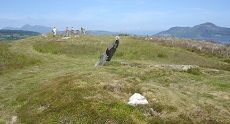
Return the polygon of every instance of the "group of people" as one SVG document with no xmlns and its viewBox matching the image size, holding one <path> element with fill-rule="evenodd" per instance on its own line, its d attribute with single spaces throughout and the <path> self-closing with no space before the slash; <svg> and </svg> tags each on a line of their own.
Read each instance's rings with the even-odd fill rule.
<svg viewBox="0 0 230 124">
<path fill-rule="evenodd" d="M 81 34 L 86 34 L 86 30 L 85 29 L 81 27 L 81 29 L 79 30 L 75 30 L 74 27 L 70 27 L 72 28 L 70 30 L 69 27 L 66 27 L 65 32 L 65 37 L 75 36 L 79 36 Z M 57 34 L 57 30 L 55 26 L 52 30 L 53 36 L 54 38 Z"/>
</svg>

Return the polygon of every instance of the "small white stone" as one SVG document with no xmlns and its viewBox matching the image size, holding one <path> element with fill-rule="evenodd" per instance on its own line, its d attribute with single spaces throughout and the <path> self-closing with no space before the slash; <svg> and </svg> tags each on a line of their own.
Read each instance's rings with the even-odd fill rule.
<svg viewBox="0 0 230 124">
<path fill-rule="evenodd" d="M 69 39 L 71 37 L 64 37 L 60 39 L 66 40 L 64 39 Z"/>
<path fill-rule="evenodd" d="M 11 124 L 15 124 L 17 121 L 17 116 L 12 116 L 10 123 Z"/>
<path fill-rule="evenodd" d="M 140 105 L 144 105 L 148 104 L 148 102 L 145 97 L 138 93 L 134 93 L 129 99 L 129 100 L 128 104 L 133 106 Z"/>
</svg>

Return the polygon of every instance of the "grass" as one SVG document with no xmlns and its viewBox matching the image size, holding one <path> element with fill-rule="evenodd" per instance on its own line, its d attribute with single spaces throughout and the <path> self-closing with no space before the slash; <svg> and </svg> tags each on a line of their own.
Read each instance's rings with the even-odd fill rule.
<svg viewBox="0 0 230 124">
<path fill-rule="evenodd" d="M 230 65 L 228 62 L 224 62 L 222 58 L 206 56 L 202 54 L 196 53 L 177 47 L 169 47 L 156 43 L 143 40 L 138 38 L 128 37 L 121 37 L 121 42 L 111 62 L 106 63 L 104 67 L 93 67 L 98 60 L 100 55 L 113 40 L 113 36 L 84 36 L 63 40 L 59 37 L 54 38 L 50 37 L 33 37 L 25 39 L 12 43 L 1 43 L 1 57 L 1 63 L 12 63 L 10 64 L 1 64 L 1 68 L 5 68 L 0 76 L 0 123 L 10 122 L 13 116 L 17 116 L 20 123 L 139 123 L 229 123 L 230 107 L 229 109 L 230 87 L 230 73 L 228 69 Z M 136 92 L 143 94 L 148 100 L 150 104 L 145 106 L 140 106 L 134 107 L 127 105 L 129 97 Z M 182 65 L 180 64 L 193 65 L 198 65 L 199 67 L 183 71 L 170 68 L 168 66 L 162 67 L 158 65 Z M 21 66 L 18 69 L 18 56 L 24 56 L 20 61 Z"/>
<path fill-rule="evenodd" d="M 19 54 L 21 53 L 14 52 L 10 50 L 11 45 L 12 44 L 3 42 L 1 43 L 0 44 L 0 59 L 1 57 L 0 62 L 0 74 L 7 73 L 7 71 L 17 69 L 23 68 L 23 67 L 37 64 L 41 62 L 40 60 L 33 57 L 28 56 L 24 54 Z"/>
<path fill-rule="evenodd" d="M 77 79 L 71 76 L 67 76 L 63 77 L 60 77 L 51 82 L 55 84 L 50 84 L 47 86 L 36 91 L 31 94 L 23 95 L 23 97 L 18 97 L 18 101 L 25 103 L 29 97 L 29 100 L 18 112 L 19 117 L 22 118 L 21 122 L 30 123 L 36 122 L 43 123 L 60 123 L 58 122 L 65 123 L 104 123 L 110 121 L 115 121 L 119 123 L 132 123 L 133 121 L 130 117 L 134 109 L 134 108 L 127 105 L 118 101 L 111 96 L 107 93 L 99 88 L 94 86 L 80 87 L 80 88 L 75 84 Z M 100 100 L 93 100 L 92 96 L 97 95 L 104 95 Z"/>
</svg>

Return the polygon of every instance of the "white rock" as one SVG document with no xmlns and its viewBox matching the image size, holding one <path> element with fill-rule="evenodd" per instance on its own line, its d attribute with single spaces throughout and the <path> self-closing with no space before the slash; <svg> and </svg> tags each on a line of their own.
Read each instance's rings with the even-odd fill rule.
<svg viewBox="0 0 230 124">
<path fill-rule="evenodd" d="M 129 99 L 129 100 L 128 104 L 133 106 L 140 105 L 144 105 L 148 104 L 148 102 L 145 97 L 138 93 L 136 93 L 132 95 Z"/>
<path fill-rule="evenodd" d="M 69 39 L 71 37 L 64 37 L 60 39 L 66 40 L 64 39 Z"/>
<path fill-rule="evenodd" d="M 12 116 L 11 120 L 9 124 L 16 124 L 17 122 L 17 116 Z"/>
<path fill-rule="evenodd" d="M 47 35 L 46 34 L 42 34 L 42 37 L 47 37 Z"/>
</svg>

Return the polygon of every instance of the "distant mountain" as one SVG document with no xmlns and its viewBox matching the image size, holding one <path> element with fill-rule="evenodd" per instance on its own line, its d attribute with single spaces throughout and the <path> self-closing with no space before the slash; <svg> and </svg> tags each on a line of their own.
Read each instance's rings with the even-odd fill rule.
<svg viewBox="0 0 230 124">
<path fill-rule="evenodd" d="M 19 28 L 9 27 L 2 28 L 4 29 L 15 30 L 19 30 L 30 31 L 42 33 L 48 33 L 52 31 L 52 29 L 53 28 L 39 25 L 36 25 L 32 26 L 28 24 L 25 25 Z"/>
<path fill-rule="evenodd" d="M 36 36 L 40 34 L 41 33 L 30 31 L 16 30 L 1 29 L 3 30 L 0 30 L 0 41 L 3 40 L 15 40 L 24 38 L 32 36 Z"/>
<path fill-rule="evenodd" d="M 20 28 L 9 27 L 5 27 L 0 30 L 19 30 Z"/>
<path fill-rule="evenodd" d="M 161 33 L 156 34 L 156 36 L 171 36 L 181 38 L 187 38 L 203 40 L 213 41 L 217 42 L 226 43 L 230 43 L 230 28 L 216 26 L 215 24 L 208 22 L 206 23 L 202 23 L 204 24 L 197 25 L 193 27 L 173 27 L 168 30 L 160 32 Z"/>
</svg>

